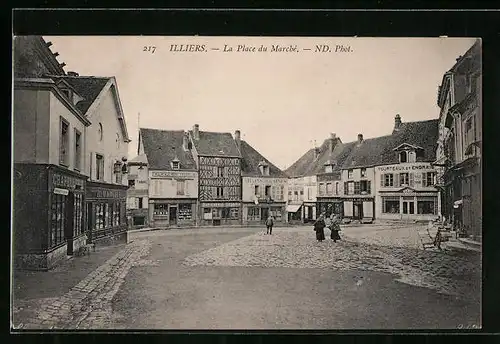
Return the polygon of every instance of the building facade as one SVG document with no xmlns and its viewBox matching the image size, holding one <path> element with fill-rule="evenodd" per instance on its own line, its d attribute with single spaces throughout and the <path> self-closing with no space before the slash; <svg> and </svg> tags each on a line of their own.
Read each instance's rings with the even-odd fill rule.
<svg viewBox="0 0 500 344">
<path fill-rule="evenodd" d="M 149 170 L 146 154 L 142 154 L 128 161 L 128 179 L 127 202 L 127 215 L 129 228 L 140 228 L 149 226 Z"/>
<path fill-rule="evenodd" d="M 442 84 L 439 89 L 438 104 L 441 109 L 440 114 L 441 123 L 438 143 L 436 164 L 441 170 L 439 181 L 442 188 L 443 214 L 450 221 L 461 236 L 468 236 L 481 241 L 482 233 L 482 171 L 481 167 L 482 125 L 481 84 L 482 80 L 481 63 L 481 49 L 480 40 L 476 42 L 463 56 L 458 58 L 456 64 L 444 75 Z"/>
<path fill-rule="evenodd" d="M 148 162 L 147 175 L 148 183 L 147 197 L 142 197 L 136 207 L 140 209 L 148 208 L 149 226 L 162 228 L 173 227 L 194 226 L 198 224 L 198 173 L 192 153 L 192 145 L 189 140 L 187 133 L 182 130 L 177 131 L 140 128 L 138 152 L 139 156 L 145 155 Z"/>
<path fill-rule="evenodd" d="M 189 133 L 189 138 L 192 145 L 192 152 L 199 174 L 199 189 L 198 193 L 199 197 L 199 224 L 205 226 L 232 225 L 241 224 L 241 155 L 235 141 L 230 133 L 205 132 L 199 130 L 197 123 Z"/>
<path fill-rule="evenodd" d="M 375 217 L 375 196 L 374 184 L 375 176 L 373 167 L 362 167 L 358 168 L 351 168 L 342 170 L 342 178 L 344 186 L 343 191 L 344 191 L 343 200 L 343 217 L 362 222 L 372 222 Z M 359 138 L 362 142 L 362 137 Z"/>
<path fill-rule="evenodd" d="M 288 178 L 281 170 L 267 160 L 257 151 L 245 141 L 240 140 L 240 131 L 235 131 L 235 139 L 242 157 L 242 224 L 247 225 L 264 225 L 269 215 L 273 216 L 275 225 L 283 224 L 287 222 L 286 204 L 286 198 L 288 186 Z"/>
</svg>

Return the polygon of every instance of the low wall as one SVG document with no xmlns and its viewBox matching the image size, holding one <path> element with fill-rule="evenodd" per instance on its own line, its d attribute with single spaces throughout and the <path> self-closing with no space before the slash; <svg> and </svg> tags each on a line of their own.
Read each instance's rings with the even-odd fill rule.
<svg viewBox="0 0 500 344">
<path fill-rule="evenodd" d="M 67 258 L 67 247 L 66 243 L 48 252 L 32 253 L 27 253 L 15 255 L 14 260 L 14 269 L 27 270 L 40 270 L 44 271 L 48 270 L 52 268 L 62 261 Z"/>
</svg>

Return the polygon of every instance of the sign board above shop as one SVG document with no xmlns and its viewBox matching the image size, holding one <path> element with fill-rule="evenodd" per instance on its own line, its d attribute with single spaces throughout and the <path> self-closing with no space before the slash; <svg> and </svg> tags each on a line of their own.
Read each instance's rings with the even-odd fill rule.
<svg viewBox="0 0 500 344">
<path fill-rule="evenodd" d="M 386 166 L 381 166 L 377 167 L 377 170 L 382 172 L 399 171 L 407 171 L 430 170 L 434 170 L 430 163 L 417 163 L 413 164 L 402 164 Z"/>
<path fill-rule="evenodd" d="M 160 179 L 180 178 L 185 179 L 194 179 L 197 177 L 197 173 L 195 172 L 181 171 L 151 171 L 150 174 L 151 178 Z"/>
<path fill-rule="evenodd" d="M 54 188 L 53 192 L 55 193 L 53 194 L 65 195 L 65 196 L 69 194 L 69 190 L 67 189 L 58 188 Z"/>
</svg>

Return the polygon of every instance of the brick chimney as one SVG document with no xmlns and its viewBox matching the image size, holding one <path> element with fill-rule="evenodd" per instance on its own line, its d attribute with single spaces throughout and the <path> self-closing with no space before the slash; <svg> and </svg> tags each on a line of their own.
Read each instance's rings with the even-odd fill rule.
<svg viewBox="0 0 500 344">
<path fill-rule="evenodd" d="M 197 124 L 196 123 L 193 127 L 193 139 L 195 140 L 199 140 L 199 125 Z"/>
<path fill-rule="evenodd" d="M 396 131 L 400 129 L 402 123 L 401 118 L 399 114 L 398 113 L 395 117 L 395 121 L 394 130 Z"/>
<path fill-rule="evenodd" d="M 358 134 L 357 144 L 359 145 L 363 143 L 363 134 Z"/>
<path fill-rule="evenodd" d="M 187 133 L 184 133 L 183 136 L 183 144 L 182 144 L 184 151 L 188 151 L 189 150 L 188 143 L 188 137 Z"/>
<path fill-rule="evenodd" d="M 336 134 L 334 133 L 330 133 L 329 146 L 329 151 L 332 152 L 333 152 L 334 148 L 335 145 L 334 145 L 336 138 Z"/>
<path fill-rule="evenodd" d="M 241 146 L 241 134 L 240 130 L 236 130 L 234 134 L 234 138 L 236 143 L 238 147 L 239 150 Z"/>
</svg>

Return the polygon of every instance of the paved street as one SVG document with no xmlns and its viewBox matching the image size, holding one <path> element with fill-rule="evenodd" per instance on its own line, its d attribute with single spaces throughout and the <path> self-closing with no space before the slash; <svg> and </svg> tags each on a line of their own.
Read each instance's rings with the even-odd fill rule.
<svg viewBox="0 0 500 344">
<path fill-rule="evenodd" d="M 259 229 L 233 228 L 219 228 L 142 232 L 130 235 L 132 242 L 120 250 L 97 269 L 61 295 L 28 303 L 26 294 L 17 303 L 14 323 L 24 328 L 191 329 L 274 329 L 282 328 L 321 329 L 365 329 L 445 328 L 472 327 L 480 325 L 480 256 L 461 253 L 424 251 L 419 248 L 415 226 L 345 226 L 342 232 L 343 241 L 316 243 L 311 226 L 275 229 L 271 237 Z M 28 314 L 17 309 L 24 304 L 37 309 Z"/>
</svg>

